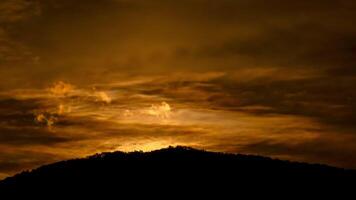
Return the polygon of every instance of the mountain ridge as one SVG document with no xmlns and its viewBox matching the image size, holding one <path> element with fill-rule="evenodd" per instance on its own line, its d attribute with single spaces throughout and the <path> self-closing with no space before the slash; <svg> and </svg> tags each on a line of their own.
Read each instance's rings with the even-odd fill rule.
<svg viewBox="0 0 356 200">
<path fill-rule="evenodd" d="M 193 183 L 203 185 L 227 184 L 229 182 L 247 182 L 253 180 L 260 180 L 265 181 L 271 179 L 289 182 L 296 180 L 310 180 L 318 182 L 337 180 L 355 180 L 356 176 L 356 170 L 338 168 L 325 165 L 286 161 L 260 156 L 214 152 L 194 149 L 189 147 L 177 146 L 146 152 L 139 151 L 131 152 L 105 152 L 82 158 L 62 161 L 47 165 L 42 166 L 34 170 L 26 171 L 0 181 L 0 191 L 35 191 L 41 189 L 51 190 L 54 188 L 60 188 L 65 191 L 76 189 L 108 187 L 118 186 L 123 187 L 136 184 L 150 186 L 150 181 L 157 181 L 161 187 L 166 187 L 164 183 L 175 185 L 174 184 L 182 181 L 189 185 Z"/>
</svg>

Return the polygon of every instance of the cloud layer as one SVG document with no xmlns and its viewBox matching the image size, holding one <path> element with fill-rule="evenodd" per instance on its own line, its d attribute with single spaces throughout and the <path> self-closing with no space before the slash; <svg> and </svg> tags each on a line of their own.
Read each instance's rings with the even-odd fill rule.
<svg viewBox="0 0 356 200">
<path fill-rule="evenodd" d="M 355 151 L 356 127 L 356 93 L 353 87 L 356 83 L 356 38 L 355 17 L 356 3 L 351 0 L 329 1 L 325 0 L 291 1 L 271 0 L 267 2 L 260 0 L 187 0 L 175 1 L 153 0 L 50 0 L 2 0 L 0 7 L 0 176 L 6 176 L 22 170 L 57 160 L 87 155 L 101 151 L 142 149 L 147 150 L 178 144 L 229 152 L 251 153 L 310 162 L 320 162 L 345 167 L 356 168 L 356 162 L 351 153 Z"/>
</svg>

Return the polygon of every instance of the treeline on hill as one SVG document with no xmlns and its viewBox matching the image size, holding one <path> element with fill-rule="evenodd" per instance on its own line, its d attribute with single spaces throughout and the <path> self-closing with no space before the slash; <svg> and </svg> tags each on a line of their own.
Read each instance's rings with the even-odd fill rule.
<svg viewBox="0 0 356 200">
<path fill-rule="evenodd" d="M 224 185 L 232 185 L 244 182 L 246 184 L 252 180 L 259 180 L 265 183 L 271 180 L 276 180 L 283 181 L 287 183 L 296 180 L 302 181 L 305 180 L 329 181 L 337 179 L 342 180 L 346 179 L 355 180 L 356 174 L 355 170 L 349 170 L 332 167 L 324 165 L 292 162 L 273 159 L 265 157 L 247 155 L 210 152 L 180 146 L 176 147 L 171 147 L 150 152 L 133 152 L 127 153 L 121 152 L 103 153 L 94 155 L 86 158 L 63 161 L 41 167 L 30 171 L 26 171 L 4 180 L 0 182 L 0 191 L 46 191 L 58 189 L 62 191 L 75 190 L 86 188 L 117 187 L 119 188 L 130 187 L 134 187 L 138 189 L 142 187 L 166 187 L 175 185 L 184 181 L 184 186 L 203 185 L 210 186 L 214 185 L 218 187 Z"/>
</svg>

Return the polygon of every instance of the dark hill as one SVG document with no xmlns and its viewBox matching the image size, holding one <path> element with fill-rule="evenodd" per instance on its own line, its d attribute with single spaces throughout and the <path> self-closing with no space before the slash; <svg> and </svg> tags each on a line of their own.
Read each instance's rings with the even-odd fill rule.
<svg viewBox="0 0 356 200">
<path fill-rule="evenodd" d="M 32 193 L 54 191 L 58 192 L 79 191 L 93 192 L 105 188 L 113 188 L 118 192 L 124 192 L 128 188 L 134 188 L 138 191 L 145 189 L 175 189 L 182 190 L 187 187 L 203 186 L 207 188 L 236 187 L 241 184 L 254 186 L 259 185 L 267 185 L 276 180 L 281 185 L 302 181 L 306 184 L 317 183 L 335 183 L 347 180 L 356 180 L 356 174 L 354 170 L 348 170 L 321 165 L 316 165 L 277 160 L 264 157 L 235 154 L 229 154 L 208 152 L 185 147 L 168 148 L 149 152 L 133 152 L 129 153 L 119 152 L 97 154 L 83 159 L 75 159 L 47 165 L 31 171 L 23 172 L 0 182 L 0 192 L 19 194 L 28 191 Z"/>
</svg>

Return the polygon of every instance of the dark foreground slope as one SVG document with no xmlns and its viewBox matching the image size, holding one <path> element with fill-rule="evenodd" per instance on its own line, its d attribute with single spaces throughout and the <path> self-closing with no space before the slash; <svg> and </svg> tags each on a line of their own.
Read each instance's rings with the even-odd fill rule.
<svg viewBox="0 0 356 200">
<path fill-rule="evenodd" d="M 114 188 L 118 192 L 124 192 L 128 188 L 134 188 L 138 191 L 145 189 L 156 190 L 169 189 L 183 190 L 186 188 L 200 186 L 217 189 L 222 187 L 226 188 L 231 187 L 237 189 L 238 185 L 267 186 L 277 180 L 280 185 L 294 183 L 301 181 L 305 184 L 323 183 L 330 184 L 356 180 L 356 173 L 352 170 L 347 170 L 321 165 L 315 165 L 277 160 L 264 157 L 207 152 L 184 147 L 169 148 L 145 153 L 139 152 L 125 153 L 121 152 L 105 153 L 95 155 L 87 158 L 64 161 L 44 166 L 29 172 L 23 172 L 0 182 L 0 192 L 10 192 L 29 191 L 33 192 L 54 191 L 62 193 L 70 191 L 79 191 L 83 190 L 93 192 L 105 188 Z"/>
</svg>

